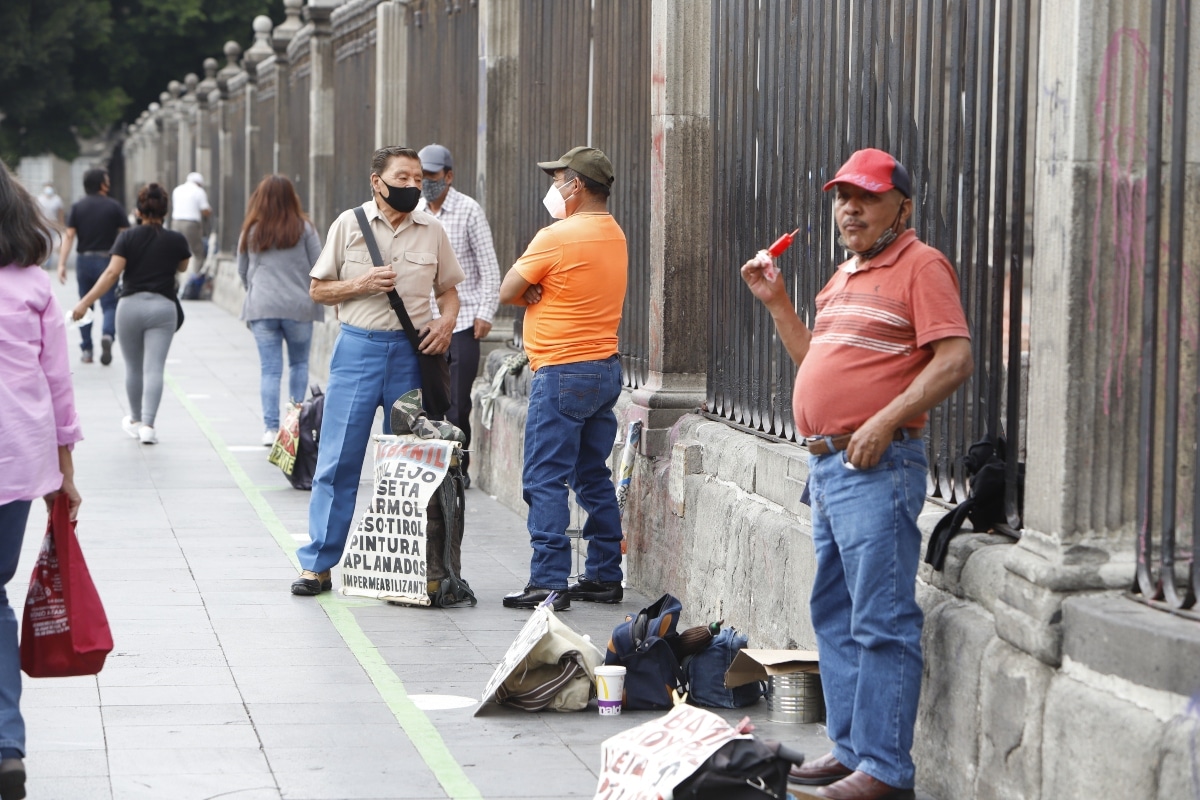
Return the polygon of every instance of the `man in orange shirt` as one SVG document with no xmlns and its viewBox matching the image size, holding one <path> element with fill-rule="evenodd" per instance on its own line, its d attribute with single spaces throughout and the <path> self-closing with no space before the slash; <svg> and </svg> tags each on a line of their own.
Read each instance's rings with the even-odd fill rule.
<svg viewBox="0 0 1200 800">
<path fill-rule="evenodd" d="M 817 296 L 813 331 L 800 319 L 768 256 L 761 255 L 742 266 L 742 278 L 771 314 L 783 344 L 798 368 L 793 394 L 793 418 L 810 451 L 808 484 L 816 565 L 809 610 L 816 635 L 832 752 L 791 770 L 790 782 L 823 787 L 817 794 L 838 800 L 911 800 L 914 775 L 911 749 L 922 675 L 922 613 L 914 595 L 921 538 L 916 519 L 924 504 L 927 466 L 923 430 L 930 409 L 947 398 L 971 373 L 974 363 L 956 275 L 945 255 L 921 242 L 907 224 L 913 208 L 911 182 L 905 168 L 887 152 L 867 148 L 853 154 L 824 189 L 836 189 L 833 207 L 842 246 L 851 254 Z"/>
<path fill-rule="evenodd" d="M 569 609 L 571 599 L 614 604 L 622 599 L 621 521 L 607 460 L 616 437 L 617 421 L 612 409 L 623 388 L 617 334 L 626 290 L 628 259 L 626 236 L 606 208 L 614 173 L 605 153 L 590 147 L 575 147 L 557 161 L 538 163 L 555 180 L 543 201 L 551 215 L 559 221 L 540 231 L 505 277 L 500 288 L 500 302 L 527 307 L 524 320 L 524 345 L 534 372 L 526 421 L 523 496 L 530 509 L 527 522 L 533 551 L 529 581 L 524 590 L 503 597 L 504 607 L 534 608 L 555 592 L 554 610 Z M 589 542 L 584 576 L 568 588 L 570 565 L 568 483 L 588 516 L 581 535 Z"/>
</svg>

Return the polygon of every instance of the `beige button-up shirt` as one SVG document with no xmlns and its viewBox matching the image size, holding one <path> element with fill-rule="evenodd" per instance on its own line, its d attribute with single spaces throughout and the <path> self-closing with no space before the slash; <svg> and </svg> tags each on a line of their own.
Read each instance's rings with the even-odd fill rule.
<svg viewBox="0 0 1200 800">
<path fill-rule="evenodd" d="M 415 210 L 394 230 L 372 199 L 362 205 L 385 263 L 397 273 L 396 288 L 417 331 L 433 320 L 429 292 L 437 296 L 458 285 L 465 278 L 443 226 L 430 214 Z M 352 280 L 369 272 L 373 262 L 353 209 L 347 209 L 331 225 L 325 245 L 309 275 L 319 280 Z M 402 330 L 401 325 L 385 294 L 379 293 L 349 300 L 337 305 L 338 320 L 355 327 L 371 330 Z"/>
</svg>

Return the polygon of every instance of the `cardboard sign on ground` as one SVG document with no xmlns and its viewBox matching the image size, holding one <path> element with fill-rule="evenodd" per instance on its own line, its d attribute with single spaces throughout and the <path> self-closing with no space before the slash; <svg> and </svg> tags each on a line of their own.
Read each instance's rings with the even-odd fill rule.
<svg viewBox="0 0 1200 800">
<path fill-rule="evenodd" d="M 766 681 L 769 676 L 787 674 L 798 672 L 819 673 L 818 655 L 817 651 L 750 649 L 743 649 L 738 652 L 725 675 L 725 688 L 732 688 L 756 681 Z"/>
</svg>

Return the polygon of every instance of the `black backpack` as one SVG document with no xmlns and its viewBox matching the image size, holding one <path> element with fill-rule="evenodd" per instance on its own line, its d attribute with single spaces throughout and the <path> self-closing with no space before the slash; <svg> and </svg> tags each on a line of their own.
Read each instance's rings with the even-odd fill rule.
<svg viewBox="0 0 1200 800">
<path fill-rule="evenodd" d="M 686 688 L 686 678 L 670 643 L 677 635 L 676 629 L 681 611 L 681 602 L 669 594 L 665 594 L 652 605 L 627 619 L 614 629 L 605 658 L 605 665 L 620 665 L 626 667 L 623 707 L 629 709 L 669 709 L 674 706 L 672 690 Z"/>
<path fill-rule="evenodd" d="M 311 396 L 302 403 L 299 418 L 299 432 L 295 464 L 288 478 L 294 489 L 311 490 L 317 462 L 321 426 L 323 417 L 324 394 L 319 385 L 313 384 L 310 388 Z"/>
<path fill-rule="evenodd" d="M 691 775 L 674 789 L 673 796 L 676 800 L 784 800 L 788 799 L 787 780 L 792 764 L 803 764 L 804 756 L 778 743 L 768 743 L 752 737 L 747 739 L 735 739 L 726 743 L 711 756 Z"/>
<path fill-rule="evenodd" d="M 971 446 L 962 461 L 971 485 L 965 500 L 946 514 L 936 525 L 931 535 L 924 560 L 939 571 L 943 569 L 948 552 L 950 540 L 961 531 L 964 521 L 969 519 L 975 532 L 987 532 L 1006 520 L 1005 508 L 1006 488 L 1005 473 L 1007 444 L 1005 438 L 988 436 Z M 1024 464 L 1018 463 L 1018 509 L 1023 508 Z"/>
</svg>

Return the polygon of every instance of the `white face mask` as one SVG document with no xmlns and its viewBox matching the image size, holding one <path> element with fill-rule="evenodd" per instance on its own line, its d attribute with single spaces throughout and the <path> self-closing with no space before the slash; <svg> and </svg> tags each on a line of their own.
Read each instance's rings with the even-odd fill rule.
<svg viewBox="0 0 1200 800">
<path fill-rule="evenodd" d="M 543 199 L 543 203 L 547 210 L 553 218 L 561 220 L 567 217 L 566 201 L 557 186 L 552 185 Z"/>
</svg>

